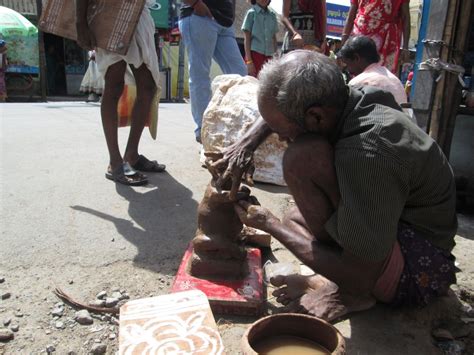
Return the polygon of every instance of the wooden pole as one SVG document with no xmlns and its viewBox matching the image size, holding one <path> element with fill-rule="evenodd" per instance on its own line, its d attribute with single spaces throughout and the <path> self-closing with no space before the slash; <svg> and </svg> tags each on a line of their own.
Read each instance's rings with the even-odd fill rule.
<svg viewBox="0 0 474 355">
<path fill-rule="evenodd" d="M 41 94 L 41 100 L 45 103 L 47 100 L 47 91 L 46 68 L 45 52 L 44 45 L 44 37 L 43 32 L 38 28 L 38 33 L 39 55 L 39 74 Z M 37 19 L 39 24 L 42 9 L 42 0 L 36 0 L 37 12 Z"/>
<path fill-rule="evenodd" d="M 441 78 L 435 87 L 434 99 L 430 108 L 431 112 L 428 127 L 430 136 L 438 142 L 440 131 L 440 127 L 444 118 L 442 115 L 442 109 L 443 99 L 445 95 L 445 88 L 446 80 L 449 74 L 445 72 L 435 73 L 435 75 L 442 74 L 442 80 Z M 444 44 L 440 48 L 440 59 L 445 62 L 449 62 L 451 55 L 450 46 L 453 40 L 454 34 L 454 29 L 456 21 L 456 16 L 458 7 L 460 0 L 450 0 L 442 38 Z"/>
<path fill-rule="evenodd" d="M 461 93 L 462 89 L 456 74 L 447 74 L 446 87 L 443 103 L 442 115 L 444 119 L 438 135 L 438 143 L 441 147 L 447 157 L 449 157 L 456 119 L 458 109 L 461 102 Z M 455 28 L 455 33 L 451 49 L 452 53 L 451 58 L 453 63 L 462 64 L 469 40 L 469 35 L 471 22 L 474 18 L 474 7 L 471 0 L 460 0 L 460 4 L 458 13 L 456 17 L 457 21 Z"/>
</svg>

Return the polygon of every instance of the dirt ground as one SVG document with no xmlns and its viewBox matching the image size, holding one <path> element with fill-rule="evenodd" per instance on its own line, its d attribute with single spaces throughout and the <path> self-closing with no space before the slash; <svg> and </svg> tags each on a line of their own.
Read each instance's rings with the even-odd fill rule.
<svg viewBox="0 0 474 355">
<path fill-rule="evenodd" d="M 168 165 L 168 173 L 150 175 L 150 186 L 135 188 L 115 185 L 104 178 L 107 159 L 97 105 L 78 103 L 49 103 L 45 104 L 7 104 L 0 107 L 1 118 L 0 185 L 1 189 L 0 288 L 0 328 L 15 329 L 13 341 L 0 342 L 0 354 L 88 354 L 93 349 L 100 354 L 99 345 L 106 345 L 106 354 L 114 354 L 118 348 L 118 325 L 114 316 L 94 316 L 92 325 L 81 325 L 74 321 L 75 309 L 66 305 L 61 316 L 56 316 L 59 300 L 52 292 L 58 286 L 82 303 L 92 301 L 100 291 L 127 293 L 130 299 L 167 294 L 186 247 L 196 228 L 196 209 L 209 179 L 208 173 L 201 168 L 198 159 L 198 146 L 193 139 L 189 105 L 165 104 L 160 107 L 159 137 L 155 143 L 145 131 L 142 145 L 144 154 Z M 459 214 L 460 225 L 454 251 L 458 264 L 458 282 L 450 295 L 421 310 L 396 310 L 380 305 L 335 324 L 347 340 L 347 354 L 442 354 L 441 345 L 452 354 L 474 354 L 474 313 L 468 306 L 474 306 L 474 211 L 466 210 Z M 241 336 L 255 317 L 224 317 L 215 315 L 228 354 L 239 354 Z M 285 188 L 259 184 L 253 191 L 262 204 L 281 216 L 292 202 Z M 272 253 L 266 252 L 266 257 L 276 261 L 292 262 L 297 267 L 301 266 L 278 242 L 272 242 Z M 448 333 L 455 340 L 440 342 L 431 336 L 434 329 L 442 329 L 445 339 Z M 121 129 L 119 138 L 124 146 L 128 129 Z"/>
</svg>

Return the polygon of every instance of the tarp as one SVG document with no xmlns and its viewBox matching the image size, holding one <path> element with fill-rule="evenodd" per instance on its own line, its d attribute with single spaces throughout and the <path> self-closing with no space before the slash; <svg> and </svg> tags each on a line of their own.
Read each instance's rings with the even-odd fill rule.
<svg viewBox="0 0 474 355">
<path fill-rule="evenodd" d="M 0 6 L 0 39 L 4 39 L 7 44 L 8 50 L 7 54 L 9 65 L 7 69 L 8 72 L 35 74 L 39 72 L 38 30 L 32 23 L 19 13 L 6 7 Z"/>
</svg>

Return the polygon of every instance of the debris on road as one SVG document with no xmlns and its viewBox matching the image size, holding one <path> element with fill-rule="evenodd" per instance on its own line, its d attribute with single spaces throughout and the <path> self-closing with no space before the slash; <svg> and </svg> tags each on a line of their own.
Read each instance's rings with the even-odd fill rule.
<svg viewBox="0 0 474 355">
<path fill-rule="evenodd" d="M 84 309 L 83 310 L 77 311 L 75 314 L 74 318 L 76 322 L 82 325 L 88 325 L 93 324 L 93 319 L 90 314 L 88 310 Z"/>
<path fill-rule="evenodd" d="M 0 328 L 0 341 L 9 341 L 13 339 L 14 337 L 14 333 L 10 330 L 6 328 Z"/>
</svg>

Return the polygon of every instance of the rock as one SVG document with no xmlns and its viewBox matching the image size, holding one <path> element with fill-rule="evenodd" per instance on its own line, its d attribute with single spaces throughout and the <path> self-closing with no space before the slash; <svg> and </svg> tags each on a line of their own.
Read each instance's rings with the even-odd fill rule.
<svg viewBox="0 0 474 355">
<path fill-rule="evenodd" d="M 1 299 L 4 300 L 9 299 L 11 297 L 11 293 L 10 292 L 6 292 L 1 294 Z"/>
<path fill-rule="evenodd" d="M 56 321 L 58 322 L 55 322 L 55 328 L 60 329 L 64 329 L 65 327 L 65 326 L 64 322 L 60 321 Z"/>
<path fill-rule="evenodd" d="M 431 334 L 433 337 L 435 339 L 439 341 L 454 340 L 454 338 L 452 334 L 451 334 L 449 330 L 441 328 L 437 328 L 432 330 Z"/>
<path fill-rule="evenodd" d="M 108 307 L 112 307 L 116 306 L 119 301 L 119 299 L 111 297 L 107 297 L 105 301 L 105 306 Z"/>
<path fill-rule="evenodd" d="M 102 291 L 100 292 L 96 295 L 97 300 L 98 299 L 105 299 L 103 298 L 107 297 L 107 293 L 106 291 Z"/>
<path fill-rule="evenodd" d="M 10 329 L 11 330 L 14 332 L 18 332 L 20 328 L 19 324 L 15 323 L 16 324 L 11 324 Z"/>
<path fill-rule="evenodd" d="M 129 293 L 123 292 L 121 296 L 120 300 L 130 299 L 130 296 L 127 294 Z"/>
<path fill-rule="evenodd" d="M 257 104 L 258 79 L 249 76 L 243 77 L 232 75 L 222 75 L 215 78 L 212 84 L 213 96 L 204 114 L 202 128 L 202 140 L 205 153 L 219 151 L 238 140 L 260 116 Z M 253 180 L 286 186 L 283 176 L 282 165 L 282 160 L 287 144 L 279 140 L 277 134 L 272 134 L 256 151 L 254 155 L 255 171 Z"/>
<path fill-rule="evenodd" d="M 116 292 L 113 292 L 111 296 L 113 298 L 117 298 L 115 299 L 120 300 L 122 296 L 122 294 L 118 291 L 114 291 Z"/>
<path fill-rule="evenodd" d="M 106 302 L 104 301 L 106 300 L 100 299 L 95 299 L 97 300 L 90 301 L 89 304 L 90 306 L 99 307 L 104 307 Z"/>
<path fill-rule="evenodd" d="M 107 345 L 103 344 L 96 344 L 94 345 L 93 345 L 90 352 L 91 354 L 98 355 L 105 354 L 107 350 Z"/>
<path fill-rule="evenodd" d="M 457 341 L 444 341 L 442 342 L 438 342 L 436 345 L 441 349 L 442 349 L 444 354 L 455 355 L 462 355 L 465 349 L 465 345 L 463 342 Z"/>
<path fill-rule="evenodd" d="M 15 316 L 20 318 L 24 316 L 23 313 L 19 312 L 17 312 L 16 311 Z"/>
<path fill-rule="evenodd" d="M 51 331 L 50 330 L 46 330 L 45 333 L 46 335 L 50 335 L 51 333 Z"/>
<path fill-rule="evenodd" d="M 109 339 L 111 340 L 115 340 L 116 338 L 116 334 L 113 333 L 109 335 Z"/>
<path fill-rule="evenodd" d="M 48 345 L 46 349 L 47 354 L 50 354 L 56 351 L 56 349 L 54 345 Z"/>
<path fill-rule="evenodd" d="M 64 313 L 64 307 L 56 307 L 51 311 L 51 315 L 54 317 L 62 317 Z"/>
<path fill-rule="evenodd" d="M 111 324 L 119 326 L 118 325 L 120 324 L 118 319 L 114 317 L 111 317 L 110 322 Z"/>
<path fill-rule="evenodd" d="M 88 325 L 93 324 L 93 319 L 90 314 L 87 310 L 79 310 L 81 311 L 77 311 L 75 314 L 74 320 L 78 323 L 82 325 Z"/>
<path fill-rule="evenodd" d="M 0 277 L 0 284 L 5 282 L 5 278 L 4 277 Z"/>
<path fill-rule="evenodd" d="M 69 283 L 70 285 L 74 283 L 74 279 L 73 281 L 72 279 L 68 281 L 68 285 Z"/>
<path fill-rule="evenodd" d="M 462 308 L 463 312 L 465 313 L 467 317 L 474 317 L 474 308 L 472 306 L 468 305 L 464 305 Z"/>
<path fill-rule="evenodd" d="M 11 318 L 7 318 L 3 320 L 3 324 L 4 326 L 8 326 L 11 322 Z"/>
<path fill-rule="evenodd" d="M 0 341 L 8 341 L 13 339 L 14 337 L 14 333 L 10 330 L 6 328 L 0 328 Z"/>
</svg>

